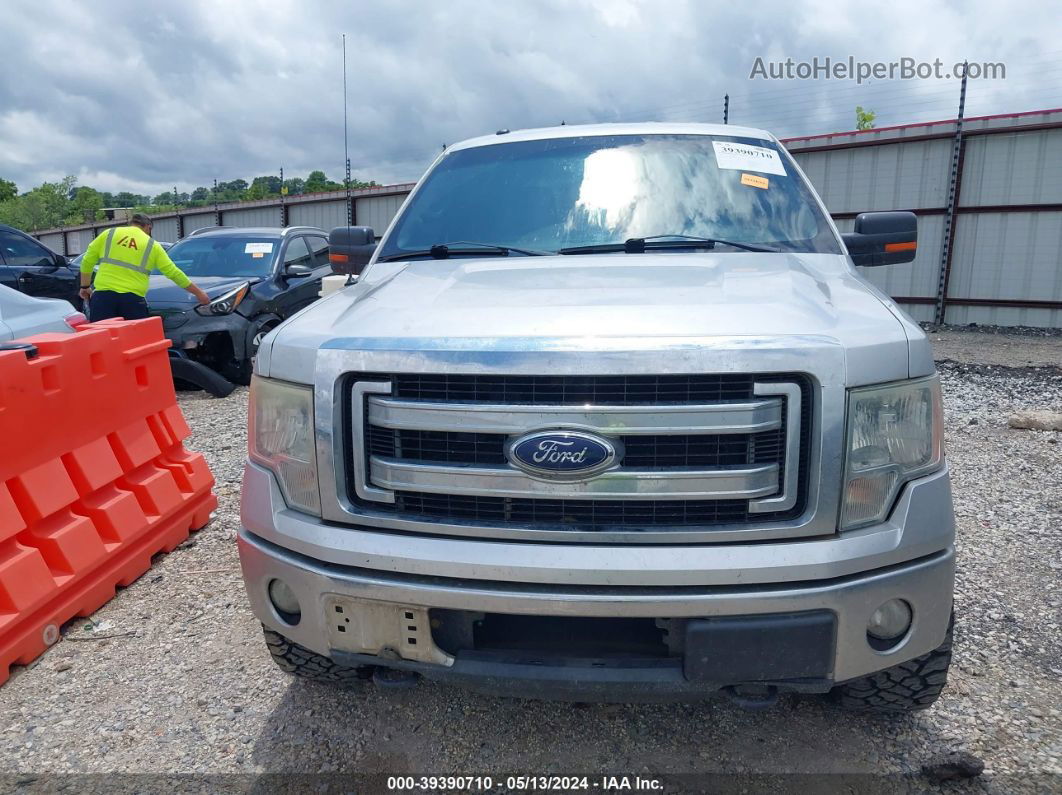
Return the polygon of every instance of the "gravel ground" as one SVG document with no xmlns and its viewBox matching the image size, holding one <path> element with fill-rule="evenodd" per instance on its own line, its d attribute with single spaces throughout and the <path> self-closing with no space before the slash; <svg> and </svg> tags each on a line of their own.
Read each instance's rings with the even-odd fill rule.
<svg viewBox="0 0 1062 795">
<path fill-rule="evenodd" d="M 235 547 L 246 400 L 244 388 L 223 401 L 185 392 L 179 400 L 195 433 L 190 446 L 206 453 L 216 477 L 220 507 L 214 521 L 96 614 L 91 622 L 75 621 L 59 644 L 0 689 L 0 773 L 22 774 L 6 784 L 59 772 L 212 773 L 561 773 L 602 771 L 621 773 L 870 773 L 863 779 L 834 778 L 835 791 L 924 791 L 931 786 L 918 774 L 922 765 L 949 751 L 966 751 L 984 759 L 985 774 L 964 786 L 972 791 L 1045 791 L 1062 788 L 1062 643 L 1059 630 L 1062 600 L 1062 433 L 1009 430 L 1006 415 L 1018 408 L 1062 409 L 1062 338 L 944 331 L 934 333 L 945 388 L 948 454 L 952 465 L 959 532 L 956 657 L 946 695 L 931 710 L 911 716 L 883 718 L 844 713 L 811 698 L 787 698 L 769 712 L 746 712 L 724 701 L 679 705 L 580 705 L 485 697 L 428 683 L 408 692 L 346 692 L 291 679 L 273 667 L 243 595 Z M 800 787 L 797 778 L 759 782 L 782 790 Z"/>
</svg>

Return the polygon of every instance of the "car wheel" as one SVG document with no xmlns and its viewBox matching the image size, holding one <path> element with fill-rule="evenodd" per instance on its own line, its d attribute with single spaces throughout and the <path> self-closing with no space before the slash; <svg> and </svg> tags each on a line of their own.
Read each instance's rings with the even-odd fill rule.
<svg viewBox="0 0 1062 795">
<path fill-rule="evenodd" d="M 253 336 L 251 341 L 250 354 L 251 360 L 256 355 L 259 348 L 264 337 L 279 324 L 273 320 L 262 325 Z"/>
<path fill-rule="evenodd" d="M 280 323 L 275 320 L 270 320 L 261 324 L 252 335 L 247 353 L 247 358 L 233 362 L 226 372 L 227 377 L 234 382 L 243 385 L 249 385 L 253 371 L 253 360 L 265 336 Z"/>
<path fill-rule="evenodd" d="M 373 668 L 369 666 L 348 667 L 337 664 L 330 659 L 305 648 L 282 635 L 263 626 L 266 646 L 275 663 L 285 672 L 309 680 L 353 688 L 363 687 L 373 675 Z"/>
</svg>

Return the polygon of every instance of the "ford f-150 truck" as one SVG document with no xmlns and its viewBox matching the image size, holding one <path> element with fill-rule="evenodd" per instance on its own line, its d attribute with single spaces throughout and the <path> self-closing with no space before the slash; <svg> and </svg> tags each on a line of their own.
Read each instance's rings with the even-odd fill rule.
<svg viewBox="0 0 1062 795">
<path fill-rule="evenodd" d="M 843 236 L 792 157 L 770 133 L 752 128 L 683 124 L 623 124 L 502 132 L 449 147 L 428 170 L 389 227 L 359 280 L 286 321 L 262 342 L 253 378 L 239 548 L 249 598 L 277 664 L 295 675 L 343 683 L 372 678 L 395 687 L 426 677 L 497 693 L 584 701 L 690 699 L 721 692 L 746 705 L 770 704 L 779 692 L 828 693 L 846 707 L 899 712 L 927 707 L 940 695 L 950 660 L 955 518 L 943 450 L 940 388 L 926 336 L 894 303 L 862 278 L 853 266 L 906 262 L 916 253 L 915 217 L 908 212 L 863 213 Z"/>
</svg>

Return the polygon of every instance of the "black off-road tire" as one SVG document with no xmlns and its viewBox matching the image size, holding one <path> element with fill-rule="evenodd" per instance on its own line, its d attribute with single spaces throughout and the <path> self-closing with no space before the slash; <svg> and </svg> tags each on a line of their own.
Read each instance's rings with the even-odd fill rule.
<svg viewBox="0 0 1062 795">
<path fill-rule="evenodd" d="M 263 631 L 266 645 L 274 661 L 283 671 L 305 679 L 353 688 L 359 687 L 372 676 L 373 670 L 371 666 L 348 667 L 337 664 L 329 658 L 318 654 L 290 640 L 277 632 L 263 627 Z"/>
<path fill-rule="evenodd" d="M 947 635 L 940 646 L 926 654 L 863 678 L 847 682 L 834 688 L 831 694 L 843 709 L 880 713 L 904 713 L 927 709 L 938 699 L 947 681 L 947 674 L 952 656 L 953 626 L 949 625 Z"/>
</svg>

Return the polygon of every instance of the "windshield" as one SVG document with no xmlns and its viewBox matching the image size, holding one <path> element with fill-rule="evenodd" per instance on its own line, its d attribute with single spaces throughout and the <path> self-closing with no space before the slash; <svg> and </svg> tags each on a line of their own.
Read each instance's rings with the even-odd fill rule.
<svg viewBox="0 0 1062 795">
<path fill-rule="evenodd" d="M 277 238 L 237 235 L 191 237 L 177 243 L 168 252 L 171 259 L 188 277 L 209 276 L 262 277 L 269 275 L 280 242 Z"/>
<path fill-rule="evenodd" d="M 426 178 L 381 248 L 381 259 L 451 241 L 474 240 L 498 245 L 550 251 L 579 246 L 622 243 L 629 238 L 674 235 L 705 237 L 766 246 L 786 251 L 842 253 L 828 223 L 788 156 L 776 143 L 766 140 L 704 135 L 626 135 L 525 141 L 459 150 L 447 155 Z"/>
</svg>

